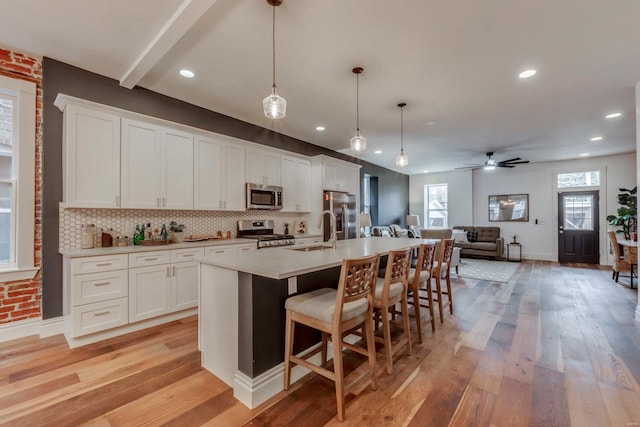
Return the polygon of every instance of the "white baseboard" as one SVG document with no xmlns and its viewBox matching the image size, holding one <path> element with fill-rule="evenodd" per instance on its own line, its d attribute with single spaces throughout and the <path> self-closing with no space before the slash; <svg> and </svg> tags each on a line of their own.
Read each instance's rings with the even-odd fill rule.
<svg viewBox="0 0 640 427">
<path fill-rule="evenodd" d="M 39 334 L 40 338 L 43 338 L 64 333 L 64 317 L 61 316 L 56 318 L 43 320 L 40 325 L 40 330 Z"/>
<path fill-rule="evenodd" d="M 635 318 L 638 323 L 640 323 L 640 301 L 638 305 L 636 308 Z"/>
<path fill-rule="evenodd" d="M 0 325 L 0 342 L 9 341 L 33 335 L 38 335 L 40 331 L 41 318 L 33 318 Z"/>
</svg>

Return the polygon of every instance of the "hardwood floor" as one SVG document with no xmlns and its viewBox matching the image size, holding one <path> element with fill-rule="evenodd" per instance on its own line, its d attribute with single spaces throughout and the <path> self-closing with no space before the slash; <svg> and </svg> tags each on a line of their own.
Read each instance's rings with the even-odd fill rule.
<svg viewBox="0 0 640 427">
<path fill-rule="evenodd" d="M 453 278 L 454 315 L 447 315 L 434 334 L 426 326 L 423 345 L 414 338 L 413 356 L 401 355 L 394 363 L 394 376 L 385 374 L 381 348 L 379 352 L 379 390 L 363 389 L 359 396 L 348 395 L 345 423 L 337 422 L 333 383 L 313 374 L 257 409 L 249 410 L 234 399 L 231 388 L 200 367 L 200 356 L 197 347 L 197 318 L 190 318 L 75 349 L 68 349 L 62 335 L 43 339 L 27 338 L 0 344 L 0 425 L 21 426 L 100 426 L 177 425 L 240 426 L 244 425 L 347 426 L 523 426 L 636 426 L 640 424 L 640 325 L 634 319 L 638 291 L 611 282 L 611 269 L 584 265 L 563 266 L 547 262 L 523 262 L 509 284 Z M 346 357 L 351 370 L 363 359 Z"/>
</svg>

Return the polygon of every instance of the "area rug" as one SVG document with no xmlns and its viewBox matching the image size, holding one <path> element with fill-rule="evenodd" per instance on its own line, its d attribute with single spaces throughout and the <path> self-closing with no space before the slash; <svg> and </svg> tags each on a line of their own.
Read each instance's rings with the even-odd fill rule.
<svg viewBox="0 0 640 427">
<path fill-rule="evenodd" d="M 515 272 L 519 264 L 510 262 L 463 258 L 458 266 L 459 276 L 466 278 L 499 282 L 508 282 Z"/>
</svg>

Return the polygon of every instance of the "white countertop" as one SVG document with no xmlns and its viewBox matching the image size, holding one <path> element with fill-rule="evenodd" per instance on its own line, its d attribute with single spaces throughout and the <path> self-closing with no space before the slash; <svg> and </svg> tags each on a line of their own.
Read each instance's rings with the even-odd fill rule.
<svg viewBox="0 0 640 427">
<path fill-rule="evenodd" d="M 392 250 L 396 250 L 410 246 L 415 247 L 434 240 L 430 239 L 396 238 L 376 237 L 364 238 L 338 241 L 336 250 L 329 248 L 307 252 L 296 250 L 301 248 L 318 246 L 318 244 L 303 245 L 291 247 L 266 248 L 248 253 L 236 254 L 217 254 L 208 259 L 200 259 L 201 263 L 209 264 L 214 266 L 275 279 L 281 279 L 321 270 L 341 265 L 343 259 L 363 257 L 377 253 L 385 254 Z"/>
<path fill-rule="evenodd" d="M 256 239 L 239 238 L 237 239 L 217 239 L 194 242 L 172 243 L 164 245 L 151 246 L 133 245 L 115 247 L 103 247 L 88 249 L 81 249 L 77 248 L 71 249 L 60 249 L 59 253 L 69 258 L 93 256 L 118 254 L 153 251 L 180 249 L 200 247 L 225 245 L 253 243 L 255 246 Z"/>
</svg>

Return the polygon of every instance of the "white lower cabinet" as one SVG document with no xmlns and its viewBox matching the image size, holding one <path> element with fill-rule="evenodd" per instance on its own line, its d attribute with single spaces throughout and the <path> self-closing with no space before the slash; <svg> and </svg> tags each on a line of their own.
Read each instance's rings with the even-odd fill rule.
<svg viewBox="0 0 640 427">
<path fill-rule="evenodd" d="M 295 244 L 298 245 L 308 244 L 317 243 L 322 243 L 323 241 L 323 237 L 321 236 L 314 236 L 312 237 L 296 237 L 295 240 Z"/>
<path fill-rule="evenodd" d="M 129 269 L 129 315 L 130 323 L 197 306 L 198 284 L 198 261 L 181 261 L 204 256 L 204 248 L 192 248 L 158 252 L 158 251 L 130 254 L 130 265 L 137 267 Z M 169 260 L 178 262 L 165 263 Z"/>
</svg>

